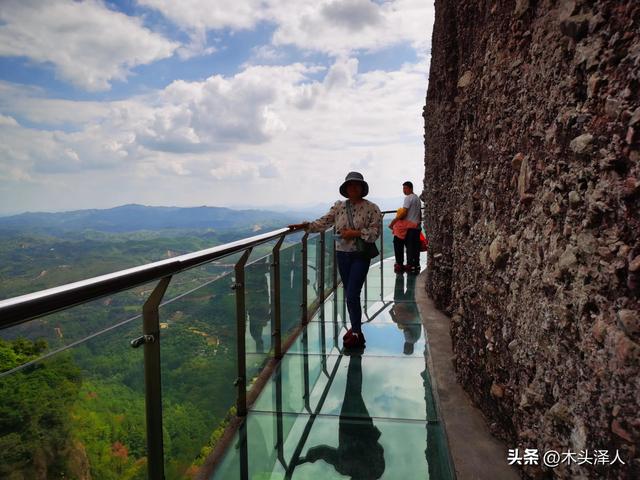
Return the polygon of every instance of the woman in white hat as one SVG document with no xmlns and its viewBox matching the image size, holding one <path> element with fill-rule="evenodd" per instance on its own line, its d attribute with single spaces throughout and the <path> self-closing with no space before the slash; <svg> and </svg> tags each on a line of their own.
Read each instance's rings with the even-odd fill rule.
<svg viewBox="0 0 640 480">
<path fill-rule="evenodd" d="M 337 201 L 331 208 L 327 214 L 312 222 L 306 222 L 288 226 L 292 229 L 302 228 L 309 232 L 321 232 L 334 225 L 339 236 L 336 242 L 336 252 L 338 268 L 345 292 L 346 301 L 350 319 L 351 327 L 343 337 L 345 347 L 351 348 L 364 347 L 365 339 L 361 329 L 362 310 L 360 300 L 360 295 L 369 267 L 371 260 L 362 256 L 356 249 L 356 238 L 361 238 L 367 242 L 375 242 L 379 236 L 382 216 L 379 206 L 363 198 L 369 193 L 369 188 L 361 173 L 357 172 L 349 172 L 339 190 L 342 195 L 348 199 L 344 201 Z M 352 221 L 348 218 L 350 208 Z"/>
</svg>

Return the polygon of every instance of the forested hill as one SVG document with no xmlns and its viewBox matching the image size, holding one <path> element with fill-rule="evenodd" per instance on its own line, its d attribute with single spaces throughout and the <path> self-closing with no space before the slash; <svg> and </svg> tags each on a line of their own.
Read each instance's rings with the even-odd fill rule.
<svg viewBox="0 0 640 480">
<path fill-rule="evenodd" d="M 276 228 L 297 220 L 297 216 L 265 210 L 233 210 L 228 208 L 203 206 L 190 208 L 170 207 L 153 207 L 131 204 L 108 209 L 100 210 L 95 209 L 56 213 L 26 213 L 8 217 L 0 217 L 0 231 L 36 231 L 49 234 L 87 230 L 94 230 L 106 232 L 129 232 L 143 230 L 186 229 L 208 229 L 221 230 L 251 227 L 255 230 L 262 230 L 269 227 Z"/>
</svg>

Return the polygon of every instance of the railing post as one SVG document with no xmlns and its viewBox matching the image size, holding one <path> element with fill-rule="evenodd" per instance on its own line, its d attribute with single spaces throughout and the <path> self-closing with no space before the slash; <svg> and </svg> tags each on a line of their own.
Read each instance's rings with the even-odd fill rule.
<svg viewBox="0 0 640 480">
<path fill-rule="evenodd" d="M 141 341 L 144 345 L 144 368 L 147 446 L 147 467 L 149 479 L 154 480 L 164 480 L 163 439 L 160 348 L 159 306 L 171 280 L 170 276 L 162 279 L 157 285 L 143 306 L 143 336 Z M 140 343 L 134 340 L 131 346 L 138 347 Z"/>
<path fill-rule="evenodd" d="M 318 304 L 320 309 L 324 302 L 325 296 L 325 233 L 324 231 L 320 233 L 320 255 L 319 261 L 320 265 L 319 272 L 319 278 L 318 282 L 320 287 L 319 289 L 319 293 Z"/>
<path fill-rule="evenodd" d="M 247 248 L 235 266 L 235 282 L 232 287 L 235 291 L 236 295 L 236 313 L 237 335 L 237 354 L 238 376 L 234 384 L 238 387 L 236 406 L 237 410 L 237 416 L 245 416 L 247 412 L 246 395 L 246 338 L 246 319 L 245 296 L 245 273 L 244 269 L 252 248 Z"/>
<path fill-rule="evenodd" d="M 303 366 L 303 376 L 304 392 L 303 396 L 305 407 L 308 413 L 312 413 L 310 403 L 310 393 L 309 370 L 308 345 L 308 329 L 304 327 L 302 334 L 302 338 L 301 345 L 302 343 Z"/>
<path fill-rule="evenodd" d="M 273 334 L 275 341 L 275 349 L 274 354 L 276 359 L 282 359 L 281 328 L 281 279 L 280 256 L 280 248 L 285 238 L 283 234 L 280 238 L 272 250 L 273 260 L 273 271 L 274 275 L 272 284 L 273 292 L 272 298 L 274 315 L 273 320 L 274 327 Z"/>
<path fill-rule="evenodd" d="M 337 287 L 334 292 L 332 304 L 333 308 L 333 326 L 334 330 L 333 334 L 334 344 L 339 349 L 339 340 L 338 311 L 338 292 Z"/>
<path fill-rule="evenodd" d="M 301 305 L 302 313 L 302 322 L 303 324 L 307 322 L 308 307 L 307 303 L 308 297 L 307 285 L 308 277 L 308 238 L 309 234 L 305 233 L 302 238 L 301 242 L 302 246 L 302 301 Z"/>
<path fill-rule="evenodd" d="M 367 279 L 368 277 L 369 276 L 365 277 L 364 286 L 364 295 L 365 309 L 366 307 L 366 303 L 368 300 L 368 283 Z"/>
<path fill-rule="evenodd" d="M 381 218 L 381 227 L 380 258 L 380 297 L 382 302 L 384 299 L 384 276 L 383 267 L 384 261 L 383 263 L 384 257 L 384 213 Z"/>
<path fill-rule="evenodd" d="M 333 253 L 332 259 L 333 263 L 333 272 L 332 270 L 333 278 L 333 286 L 334 294 L 337 294 L 338 278 L 338 269 L 337 260 L 336 243 L 335 236 L 336 232 L 335 225 L 333 229 L 334 236 L 333 234 L 331 245 L 332 243 Z"/>
<path fill-rule="evenodd" d="M 276 416 L 277 456 L 282 466 L 286 469 L 288 468 L 284 455 L 284 443 L 283 418 L 282 385 L 282 374 L 280 370 L 274 372 L 275 386 Z"/>
</svg>

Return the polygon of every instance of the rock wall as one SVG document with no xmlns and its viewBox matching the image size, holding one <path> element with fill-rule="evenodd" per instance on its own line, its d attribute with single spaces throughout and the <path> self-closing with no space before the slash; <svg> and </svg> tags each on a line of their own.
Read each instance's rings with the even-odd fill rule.
<svg viewBox="0 0 640 480">
<path fill-rule="evenodd" d="M 564 463 L 555 468 L 523 466 L 523 476 L 535 478 L 640 478 L 640 88 L 640 3 L 636 0 L 514 0 L 510 1 L 436 0 L 436 18 L 425 116 L 425 226 L 430 238 L 428 292 L 442 310 L 452 315 L 452 335 L 458 379 L 485 414 L 494 432 L 512 448 L 565 452 L 609 450 L 607 465 Z M 617 449 L 623 462 L 610 465 Z"/>
</svg>

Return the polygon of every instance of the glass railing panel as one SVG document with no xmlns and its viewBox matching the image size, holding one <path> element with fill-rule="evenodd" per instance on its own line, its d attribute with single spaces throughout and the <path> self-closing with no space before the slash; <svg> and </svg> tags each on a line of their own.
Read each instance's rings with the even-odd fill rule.
<svg viewBox="0 0 640 480">
<path fill-rule="evenodd" d="M 310 313 L 319 300 L 319 294 L 321 286 L 319 285 L 320 273 L 320 254 L 321 250 L 320 243 L 320 237 L 318 233 L 309 237 L 307 243 L 307 304 Z"/>
<path fill-rule="evenodd" d="M 164 297 L 165 300 L 177 297 L 200 287 L 208 283 L 217 279 L 233 273 L 235 264 L 240 258 L 243 253 L 238 253 L 223 257 L 195 268 L 185 271 L 173 277 L 168 287 Z"/>
<path fill-rule="evenodd" d="M 18 325 L 0 330 L 0 338 L 7 339 L 25 338 L 33 341 L 40 340 L 45 340 L 47 345 L 47 351 L 53 351 L 72 344 L 122 322 L 137 317 L 141 314 L 143 304 L 155 287 L 156 281 L 123 292 L 112 294 L 90 302 Z"/>
<path fill-rule="evenodd" d="M 334 279 L 334 270 L 335 266 L 334 259 L 335 245 L 335 241 L 333 235 L 333 230 L 330 230 L 325 233 L 325 257 L 324 261 L 325 267 L 325 276 L 324 280 L 325 295 L 328 295 L 333 287 Z"/>
<path fill-rule="evenodd" d="M 301 324 L 302 320 L 302 291 L 303 287 L 302 282 L 303 268 L 301 243 L 283 247 L 280 253 L 281 319 L 281 329 L 283 342 L 295 328 Z"/>
<path fill-rule="evenodd" d="M 390 222 L 395 218 L 395 213 L 384 215 L 383 219 L 382 224 L 381 234 L 377 242 L 377 247 L 381 250 L 382 254 L 382 258 L 394 257 L 393 237 L 393 233 L 389 226 Z M 381 257 L 377 257 L 376 261 L 379 261 Z"/>
<path fill-rule="evenodd" d="M 16 340 L 0 342 L 0 368 L 6 372 L 0 379 L 0 478 L 98 478 L 108 480 L 125 478 L 146 479 L 146 442 L 143 364 L 143 349 L 132 349 L 129 342 L 141 334 L 141 322 L 131 321 L 45 358 L 36 359 L 46 348 L 43 341 Z M 7 368 L 34 358 L 35 362 L 19 370 L 6 373 Z"/>
<path fill-rule="evenodd" d="M 237 375 L 237 344 L 235 291 L 231 288 L 233 276 L 229 273 L 213 281 L 209 281 L 175 299 L 171 298 L 160 308 L 161 358 L 165 475 L 167 480 L 191 477 L 198 469 L 222 432 L 224 419 L 235 404 L 237 388 L 233 385 Z M 180 274 L 173 279 L 180 283 Z M 207 270 L 202 266 L 193 270 Z"/>
<path fill-rule="evenodd" d="M 249 262 L 245 268 L 244 292 L 246 315 L 245 341 L 247 378 L 249 382 L 263 369 L 271 355 L 274 345 L 271 299 L 272 269 L 273 258 L 271 254 L 254 259 Z"/>
</svg>

